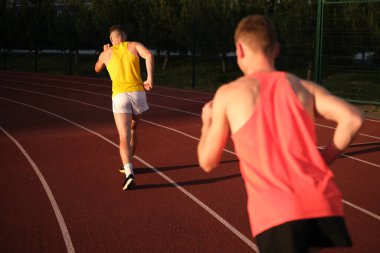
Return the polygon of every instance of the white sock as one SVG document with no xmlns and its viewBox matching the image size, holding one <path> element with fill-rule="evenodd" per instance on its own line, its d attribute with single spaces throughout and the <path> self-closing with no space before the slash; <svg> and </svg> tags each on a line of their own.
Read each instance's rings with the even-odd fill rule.
<svg viewBox="0 0 380 253">
<path fill-rule="evenodd" d="M 131 173 L 133 176 L 133 168 L 132 163 L 129 163 L 124 165 L 124 169 L 126 177 L 128 177 Z"/>
</svg>

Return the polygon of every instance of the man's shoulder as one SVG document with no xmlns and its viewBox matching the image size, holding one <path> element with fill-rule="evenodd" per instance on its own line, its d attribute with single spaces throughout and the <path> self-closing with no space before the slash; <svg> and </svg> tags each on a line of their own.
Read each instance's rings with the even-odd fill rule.
<svg viewBox="0 0 380 253">
<path fill-rule="evenodd" d="M 101 52 L 99 56 L 99 60 L 100 59 L 103 61 L 107 61 L 111 55 L 112 51 L 111 48 L 106 51 Z"/>
<path fill-rule="evenodd" d="M 231 82 L 227 84 L 226 83 L 226 88 L 229 92 L 233 93 L 246 92 L 248 88 L 249 90 L 259 88 L 259 83 L 257 79 L 247 76 L 242 76 Z"/>
<path fill-rule="evenodd" d="M 318 87 L 320 86 L 316 83 L 310 80 L 303 79 L 299 77 L 294 74 L 286 72 L 286 77 L 291 84 L 297 84 L 308 90 L 311 94 L 314 94 L 314 91 L 316 87 Z"/>
<path fill-rule="evenodd" d="M 126 41 L 126 42 L 129 46 L 136 47 L 136 46 L 142 44 L 140 42 L 134 41 Z"/>
<path fill-rule="evenodd" d="M 251 90 L 259 87 L 258 82 L 256 79 L 250 77 L 244 76 L 240 77 L 235 80 L 225 84 L 221 85 L 218 89 L 215 96 L 216 99 L 221 99 L 225 101 L 229 100 L 231 98 L 237 98 L 235 97 L 240 95 L 238 94 L 245 93 L 249 90 Z"/>
</svg>

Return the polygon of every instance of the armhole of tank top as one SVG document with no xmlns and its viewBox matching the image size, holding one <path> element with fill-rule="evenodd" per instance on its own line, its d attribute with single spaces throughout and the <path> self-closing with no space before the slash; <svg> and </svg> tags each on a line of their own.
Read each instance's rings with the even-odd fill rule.
<svg viewBox="0 0 380 253">
<path fill-rule="evenodd" d="M 312 118 L 307 112 L 304 106 L 301 102 L 299 98 L 297 96 L 293 88 L 290 83 L 290 82 L 286 76 L 286 74 L 288 73 L 284 72 L 285 73 L 284 78 L 287 80 L 288 84 L 287 84 L 290 91 L 291 95 L 296 102 L 295 102 L 298 108 L 299 107 L 301 109 L 308 119 L 308 120 L 314 124 L 314 120 Z"/>
<path fill-rule="evenodd" d="M 135 58 L 135 59 L 139 60 L 139 59 L 138 55 L 133 54 L 129 49 L 128 46 L 128 42 L 124 42 L 126 43 L 126 50 L 128 53 L 129 54 Z"/>
<path fill-rule="evenodd" d="M 110 62 L 111 62 L 112 56 L 112 47 L 108 50 L 111 50 L 109 54 L 110 54 L 107 64 L 106 62 L 105 65 L 107 68 Z"/>
<path fill-rule="evenodd" d="M 262 97 L 261 94 L 261 89 L 262 89 L 259 81 L 258 80 L 259 86 L 259 94 L 258 98 L 256 102 L 255 109 L 244 123 L 233 133 L 231 131 L 231 136 L 232 140 L 237 134 L 238 136 L 239 132 L 243 131 L 243 130 L 257 114 L 259 109 L 261 110 L 262 105 L 261 101 Z M 252 76 L 252 78 L 257 78 L 253 76 Z"/>
</svg>

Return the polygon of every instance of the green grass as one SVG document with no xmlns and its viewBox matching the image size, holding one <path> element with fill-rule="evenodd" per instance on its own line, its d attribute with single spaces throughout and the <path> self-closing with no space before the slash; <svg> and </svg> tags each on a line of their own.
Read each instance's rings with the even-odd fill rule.
<svg viewBox="0 0 380 253">
<path fill-rule="evenodd" d="M 373 104 L 380 104 L 380 70 L 374 70 L 370 71 L 366 70 L 358 71 L 360 70 L 352 71 L 343 71 L 341 70 L 331 71 L 322 74 L 323 79 L 322 83 L 329 91 L 338 96 L 346 99 L 352 102 L 364 103 Z"/>
</svg>

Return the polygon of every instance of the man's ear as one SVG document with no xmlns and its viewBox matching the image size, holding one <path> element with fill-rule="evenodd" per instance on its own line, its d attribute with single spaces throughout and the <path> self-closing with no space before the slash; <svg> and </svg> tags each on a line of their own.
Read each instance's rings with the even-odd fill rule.
<svg viewBox="0 0 380 253">
<path fill-rule="evenodd" d="M 112 40 L 112 36 L 110 36 L 110 38 L 111 44 L 113 41 Z"/>
<path fill-rule="evenodd" d="M 241 43 L 237 42 L 235 42 L 236 50 L 236 54 L 238 58 L 243 58 L 245 56 L 244 49 Z"/>
</svg>

